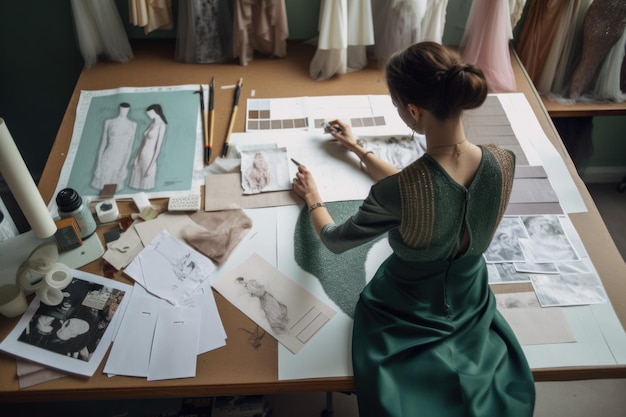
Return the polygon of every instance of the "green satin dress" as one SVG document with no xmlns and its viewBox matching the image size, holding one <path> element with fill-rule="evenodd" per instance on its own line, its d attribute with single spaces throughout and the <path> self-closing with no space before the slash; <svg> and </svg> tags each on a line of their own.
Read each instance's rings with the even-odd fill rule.
<svg viewBox="0 0 626 417">
<path fill-rule="evenodd" d="M 487 248 L 507 206 L 513 181 L 515 159 L 512 153 L 492 145 L 482 146 L 482 160 L 473 181 L 467 188 L 455 182 L 431 156 L 425 155 L 404 170 L 375 184 L 357 213 L 342 225 L 326 225 L 322 231 L 322 241 L 333 252 L 342 252 L 387 232 L 393 253 L 381 266 L 362 292 L 355 310 L 352 346 L 352 360 L 360 417 L 413 416 L 466 416 L 497 417 L 532 416 L 535 399 L 534 381 L 524 354 L 512 330 L 496 309 L 495 299 L 489 287 L 487 270 L 482 254 Z M 469 248 L 458 254 L 460 238 L 466 230 L 469 236 Z"/>
</svg>

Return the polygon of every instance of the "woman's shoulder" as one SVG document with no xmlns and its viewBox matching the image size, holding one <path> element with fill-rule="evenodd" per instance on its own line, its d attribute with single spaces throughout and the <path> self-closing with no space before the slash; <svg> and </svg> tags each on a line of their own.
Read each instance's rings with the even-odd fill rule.
<svg viewBox="0 0 626 417">
<path fill-rule="evenodd" d="M 488 155 L 491 155 L 498 163 L 502 164 L 506 164 L 515 163 L 516 156 L 514 152 L 510 150 L 494 144 L 486 144 L 482 145 L 478 145 L 482 148 L 487 151 Z"/>
</svg>

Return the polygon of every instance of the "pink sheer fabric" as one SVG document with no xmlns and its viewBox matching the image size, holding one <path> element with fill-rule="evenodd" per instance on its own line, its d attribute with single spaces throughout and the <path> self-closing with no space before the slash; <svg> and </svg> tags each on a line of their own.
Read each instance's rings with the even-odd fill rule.
<svg viewBox="0 0 626 417">
<path fill-rule="evenodd" d="M 516 83 L 510 59 L 509 42 L 512 36 L 511 21 L 509 9 L 509 0 L 474 0 L 470 10 L 460 48 L 461 55 L 464 61 L 471 63 L 481 68 L 485 74 L 490 91 L 497 92 L 516 91 Z"/>
<path fill-rule="evenodd" d="M 235 0 L 234 5 L 233 48 L 233 57 L 239 59 L 241 65 L 246 65 L 253 59 L 254 51 L 273 57 L 286 57 L 286 42 L 288 35 L 288 24 L 284 0 Z"/>
</svg>

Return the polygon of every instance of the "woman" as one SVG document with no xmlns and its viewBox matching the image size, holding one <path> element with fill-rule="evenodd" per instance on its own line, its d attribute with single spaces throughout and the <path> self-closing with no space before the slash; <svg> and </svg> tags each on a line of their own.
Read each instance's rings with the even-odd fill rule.
<svg viewBox="0 0 626 417">
<path fill-rule="evenodd" d="M 355 311 L 352 344 L 352 359 L 360 416 L 532 416 L 535 396 L 532 374 L 515 335 L 496 309 L 495 299 L 488 285 L 488 273 L 482 254 L 488 247 L 508 203 L 514 175 L 515 158 L 513 153 L 492 145 L 476 146 L 466 139 L 461 121 L 462 111 L 479 107 L 487 96 L 487 84 L 482 71 L 473 66 L 461 63 L 458 57 L 437 43 L 424 42 L 413 45 L 391 57 L 385 68 L 389 92 L 400 116 L 408 126 L 426 137 L 426 154 L 400 171 L 359 146 L 349 126 L 339 120 L 331 121 L 342 129 L 331 133 L 334 139 L 356 154 L 376 183 L 356 214 L 343 224 L 336 226 L 324 205 L 311 172 L 301 164 L 293 181 L 294 191 L 305 200 L 315 229 L 326 246 L 337 253 L 350 249 L 386 232 L 393 251 L 362 292 Z"/>
<path fill-rule="evenodd" d="M 152 121 L 144 133 L 144 139 L 138 152 L 133 162 L 133 169 L 129 184 L 131 188 L 140 189 L 151 189 L 155 187 L 157 171 L 157 162 L 167 125 L 167 121 L 159 104 L 152 104 L 145 111 Z"/>
</svg>

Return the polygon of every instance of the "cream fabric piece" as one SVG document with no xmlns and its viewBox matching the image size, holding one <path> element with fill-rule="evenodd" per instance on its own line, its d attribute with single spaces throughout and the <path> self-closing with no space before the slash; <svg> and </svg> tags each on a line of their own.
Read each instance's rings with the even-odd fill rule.
<svg viewBox="0 0 626 417">
<path fill-rule="evenodd" d="M 143 27 L 145 35 L 157 29 L 173 29 L 172 7 L 171 0 L 129 0 L 129 13 L 130 21 L 133 25 Z"/>
<path fill-rule="evenodd" d="M 319 35 L 316 52 L 310 64 L 309 72 L 311 77 L 318 80 L 330 79 L 334 74 L 340 74 L 361 69 L 367 64 L 366 45 L 374 45 L 374 34 L 371 0 L 322 0 L 318 24 Z"/>
<path fill-rule="evenodd" d="M 240 64 L 245 66 L 252 60 L 255 51 L 273 57 L 286 57 L 286 42 L 288 35 L 288 26 L 286 10 L 284 0 L 235 0 L 234 5 L 233 38 L 233 58 L 239 58 Z"/>
</svg>

